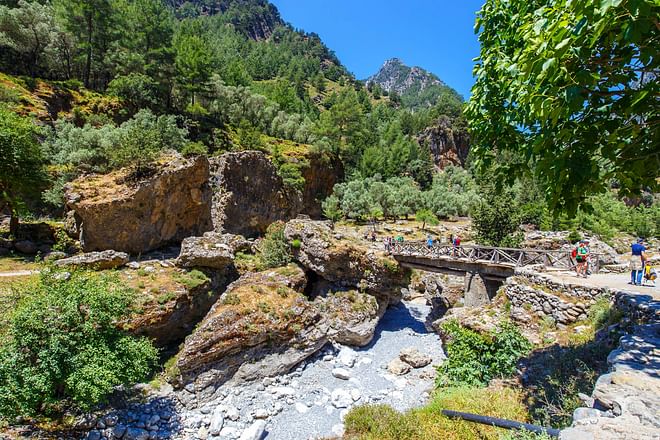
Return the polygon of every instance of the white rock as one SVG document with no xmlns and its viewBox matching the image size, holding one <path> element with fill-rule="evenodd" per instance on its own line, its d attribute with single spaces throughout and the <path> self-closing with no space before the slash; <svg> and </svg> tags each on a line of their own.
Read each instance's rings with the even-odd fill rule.
<svg viewBox="0 0 660 440">
<path fill-rule="evenodd" d="M 295 388 L 282 386 L 283 387 L 273 387 L 271 391 L 272 393 L 277 395 L 280 396 L 288 397 L 292 397 L 296 395 L 296 390 L 294 389 Z"/>
<path fill-rule="evenodd" d="M 372 359 L 368 357 L 363 357 L 365 358 L 360 359 L 359 364 L 370 365 L 373 361 Z"/>
<path fill-rule="evenodd" d="M 224 416 L 222 407 L 216 407 L 212 414 L 209 429 L 210 435 L 218 435 L 221 431 L 223 427 L 224 423 Z"/>
<path fill-rule="evenodd" d="M 353 401 L 359 401 L 362 396 L 361 392 L 357 389 L 352 389 L 350 392 Z"/>
<path fill-rule="evenodd" d="M 226 418 L 232 421 L 236 421 L 240 419 L 240 414 L 237 408 L 233 406 L 228 406 L 225 411 L 225 414 Z"/>
<path fill-rule="evenodd" d="M 408 381 L 404 378 L 400 378 L 394 381 L 395 386 L 398 390 L 402 390 L 406 388 L 408 384 Z"/>
<path fill-rule="evenodd" d="M 127 263 L 126 266 L 131 269 L 136 270 L 140 268 L 140 263 L 135 261 L 131 261 Z"/>
<path fill-rule="evenodd" d="M 427 355 L 420 352 L 415 348 L 406 348 L 401 350 L 399 356 L 400 360 L 408 364 L 414 368 L 421 368 L 431 363 L 432 359 L 431 357 Z"/>
<path fill-rule="evenodd" d="M 254 418 L 257 419 L 267 419 L 269 416 L 269 414 L 267 410 L 263 408 L 257 408 L 253 413 Z"/>
<path fill-rule="evenodd" d="M 221 431 L 219 436 L 232 439 L 238 438 L 239 434 L 239 432 L 236 428 L 227 426 L 228 427 L 224 427 Z"/>
<path fill-rule="evenodd" d="M 259 421 L 254 422 L 251 426 L 244 431 L 240 437 L 240 440 L 261 440 L 265 431 L 266 426 L 266 422 L 262 420 L 257 420 Z"/>
<path fill-rule="evenodd" d="M 337 357 L 337 362 L 347 367 L 352 368 L 355 364 L 357 357 L 356 353 L 351 349 L 347 347 L 342 348 Z"/>
<path fill-rule="evenodd" d="M 326 362 L 330 362 L 334 360 L 334 356 L 332 355 L 326 355 L 321 359 Z"/>
<path fill-rule="evenodd" d="M 350 372 L 345 369 L 341 368 L 336 368 L 332 370 L 332 375 L 338 379 L 347 380 L 351 378 L 351 376 Z"/>
<path fill-rule="evenodd" d="M 344 435 L 344 431 L 345 429 L 343 424 L 337 424 L 332 426 L 332 433 L 337 436 L 340 437 L 341 437 Z"/>
<path fill-rule="evenodd" d="M 343 422 L 349 411 L 349 409 L 344 409 L 340 411 L 340 420 Z"/>
<path fill-rule="evenodd" d="M 296 402 L 295 404 L 295 408 L 299 413 L 304 414 L 308 412 L 309 411 L 309 407 L 305 404 L 300 402 Z"/>
<path fill-rule="evenodd" d="M 349 391 L 340 388 L 333 391 L 331 395 L 331 401 L 333 405 L 337 408 L 347 408 L 354 402 Z"/>
<path fill-rule="evenodd" d="M 388 365 L 387 368 L 390 373 L 397 375 L 404 375 L 410 372 L 412 366 L 402 361 L 398 358 L 394 358 Z"/>
</svg>

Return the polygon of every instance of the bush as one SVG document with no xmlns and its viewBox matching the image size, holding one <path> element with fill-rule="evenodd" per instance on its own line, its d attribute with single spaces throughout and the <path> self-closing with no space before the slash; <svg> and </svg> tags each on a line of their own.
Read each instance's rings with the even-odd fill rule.
<svg viewBox="0 0 660 440">
<path fill-rule="evenodd" d="M 201 142 L 190 142 L 185 144 L 181 150 L 181 154 L 186 157 L 198 155 L 204 155 L 208 154 L 208 148 Z"/>
<path fill-rule="evenodd" d="M 58 272 L 47 270 L 42 273 L 40 281 L 27 292 L 11 315 L 10 324 L 0 347 L 0 416 L 6 418 L 22 415 L 28 416 L 53 413 L 65 408 L 71 403 L 85 411 L 104 401 L 116 386 L 123 384 L 129 385 L 145 378 L 157 360 L 158 353 L 149 340 L 127 335 L 117 327 L 117 322 L 129 315 L 131 302 L 130 292 L 116 277 L 88 272 L 74 272 L 68 281 Z"/>
<path fill-rule="evenodd" d="M 275 222 L 269 226 L 260 247 L 260 258 L 264 267 L 273 268 L 287 265 L 291 260 L 292 258 L 290 250 L 290 246 L 284 235 L 284 228 L 285 226 L 283 222 Z"/>
<path fill-rule="evenodd" d="M 483 334 L 463 327 L 456 321 L 450 321 L 442 324 L 442 330 L 449 339 L 445 346 L 448 359 L 438 367 L 438 375 L 436 383 L 439 387 L 458 384 L 477 385 L 485 385 L 493 378 L 509 376 L 514 373 L 517 361 L 531 350 L 532 346 L 515 325 L 507 321 L 501 322 L 496 330 Z"/>
<path fill-rule="evenodd" d="M 477 241 L 481 244 L 492 246 L 520 247 L 523 239 L 523 235 L 519 229 L 520 221 L 520 216 L 513 197 L 511 193 L 507 191 L 497 191 L 493 188 L 488 188 L 485 192 L 484 200 L 478 205 L 473 214 L 473 226 L 477 233 Z"/>
</svg>

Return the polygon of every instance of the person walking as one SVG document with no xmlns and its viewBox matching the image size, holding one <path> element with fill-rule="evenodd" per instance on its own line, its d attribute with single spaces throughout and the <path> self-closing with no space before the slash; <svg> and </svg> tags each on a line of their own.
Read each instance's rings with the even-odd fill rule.
<svg viewBox="0 0 660 440">
<path fill-rule="evenodd" d="M 641 285 L 643 280 L 644 272 L 644 266 L 646 258 L 646 248 L 644 245 L 644 240 L 640 237 L 635 244 L 634 242 L 631 247 L 631 257 L 629 266 L 631 271 L 631 280 L 629 284 L 636 285 Z"/>
<path fill-rule="evenodd" d="M 587 263 L 589 255 L 589 250 L 586 244 L 585 240 L 581 240 L 577 248 L 576 259 L 577 263 L 576 272 L 578 277 L 582 276 L 582 277 L 586 278 L 587 276 L 586 272 L 587 268 Z"/>
<path fill-rule="evenodd" d="M 426 244 L 427 242 L 427 247 L 428 249 L 432 249 L 434 241 L 431 235 L 429 233 L 427 236 Z"/>
</svg>

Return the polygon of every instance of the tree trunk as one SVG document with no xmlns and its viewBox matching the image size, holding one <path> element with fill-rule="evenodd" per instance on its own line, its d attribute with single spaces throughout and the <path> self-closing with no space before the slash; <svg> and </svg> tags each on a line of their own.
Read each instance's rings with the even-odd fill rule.
<svg viewBox="0 0 660 440">
<path fill-rule="evenodd" d="M 10 212 L 10 235 L 14 237 L 15 238 L 17 238 L 18 229 L 19 225 L 19 220 L 18 216 L 17 216 L 12 203 L 8 201 L 8 205 Z"/>
<path fill-rule="evenodd" d="M 86 16 L 87 28 L 87 49 L 85 70 L 83 75 L 83 79 L 85 87 L 89 88 L 90 84 L 91 69 L 92 55 L 92 43 L 93 25 L 92 14 L 91 12 Z"/>
</svg>

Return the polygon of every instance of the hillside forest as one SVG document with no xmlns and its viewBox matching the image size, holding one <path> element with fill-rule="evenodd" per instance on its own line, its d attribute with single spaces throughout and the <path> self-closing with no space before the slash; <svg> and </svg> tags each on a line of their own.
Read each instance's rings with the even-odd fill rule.
<svg viewBox="0 0 660 440">
<path fill-rule="evenodd" d="M 425 132 L 441 123 L 450 140 L 469 139 L 463 97 L 429 73 L 431 84 L 421 81 L 408 91 L 394 84 L 391 94 L 376 81 L 358 81 L 316 35 L 295 29 L 281 19 L 276 9 L 266 1 L 166 2 L 159 0 L 113 1 L 60 0 L 48 2 L 4 1 L 0 11 L 0 95 L 3 139 L 14 138 L 19 145 L 3 143 L 3 154 L 14 158 L 3 162 L 1 189 L 5 210 L 28 217 L 62 214 L 64 184 L 85 172 L 105 172 L 130 164 L 141 170 L 163 150 L 172 149 L 188 154 L 216 155 L 226 151 L 253 149 L 269 152 L 286 182 L 299 187 L 302 177 L 296 164 L 286 159 L 287 149 L 302 147 L 342 161 L 347 181 L 326 204 L 329 216 L 362 219 L 411 215 L 423 209 L 440 218 L 470 215 L 483 199 L 481 187 L 500 180 L 490 178 L 507 174 L 508 216 L 546 228 L 588 228 L 608 236 L 619 230 L 646 236 L 655 233 L 658 213 L 650 191 L 654 179 L 623 185 L 625 205 L 616 194 L 623 182 L 613 172 L 608 185 L 567 188 L 549 185 L 547 158 L 527 158 L 522 139 L 514 150 L 498 141 L 498 150 L 487 149 L 492 141 L 480 119 L 476 93 L 468 111 L 475 122 L 471 156 L 444 171 L 431 153 Z M 404 67 L 395 59 L 382 74 L 396 79 Z M 568 157 L 567 170 L 588 168 L 581 159 Z M 486 73 L 478 66 L 477 92 Z M 607 170 L 594 170 L 605 183 Z"/>
</svg>

